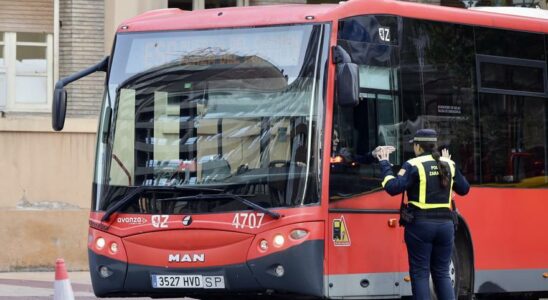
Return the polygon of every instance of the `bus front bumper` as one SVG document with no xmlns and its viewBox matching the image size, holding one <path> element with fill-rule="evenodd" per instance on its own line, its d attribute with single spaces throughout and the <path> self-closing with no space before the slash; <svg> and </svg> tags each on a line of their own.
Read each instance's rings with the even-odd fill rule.
<svg viewBox="0 0 548 300">
<path fill-rule="evenodd" d="M 90 271 L 94 292 L 98 297 L 121 296 L 149 297 L 196 296 L 203 298 L 208 295 L 247 294 L 252 295 L 267 294 L 295 294 L 316 297 L 324 297 L 323 274 L 324 240 L 310 240 L 281 252 L 275 253 L 239 264 L 214 267 L 196 268 L 170 268 L 130 264 L 107 257 L 88 250 L 90 266 Z M 152 283 L 152 275 L 194 275 L 222 277 L 224 282 L 224 288 L 220 289 L 196 288 L 153 288 Z M 284 270 L 281 274 L 279 265 Z"/>
</svg>

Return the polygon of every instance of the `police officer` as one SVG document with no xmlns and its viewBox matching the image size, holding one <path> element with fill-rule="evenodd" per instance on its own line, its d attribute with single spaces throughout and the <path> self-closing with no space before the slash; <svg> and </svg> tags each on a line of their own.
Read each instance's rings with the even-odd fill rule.
<svg viewBox="0 0 548 300">
<path fill-rule="evenodd" d="M 409 210 L 413 216 L 413 220 L 405 226 L 405 240 L 407 247 L 412 289 L 413 299 L 430 300 L 429 277 L 431 272 L 436 294 L 440 300 L 452 300 L 456 298 L 449 275 L 449 269 L 451 254 L 454 242 L 454 231 L 453 214 L 451 208 L 452 191 L 464 196 L 469 190 L 469 184 L 456 167 L 445 148 L 443 158 L 437 150 L 437 132 L 432 129 L 420 129 L 415 134 L 411 142 L 416 157 L 405 162 L 395 178 L 392 172 L 391 165 L 388 160 L 389 153 L 382 150 L 376 155 L 380 162 L 384 180 L 382 184 L 385 190 L 392 196 L 407 191 L 408 203 Z"/>
</svg>

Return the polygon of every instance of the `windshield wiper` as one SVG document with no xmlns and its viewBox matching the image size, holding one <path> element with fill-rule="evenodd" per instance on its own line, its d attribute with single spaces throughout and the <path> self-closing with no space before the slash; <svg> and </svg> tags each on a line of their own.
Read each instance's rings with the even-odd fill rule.
<svg viewBox="0 0 548 300">
<path fill-rule="evenodd" d="M 204 187 L 178 186 L 139 186 L 137 187 L 114 204 L 114 205 L 107 209 L 101 220 L 102 221 L 107 221 L 114 212 L 118 211 L 126 206 L 135 199 L 135 196 L 145 191 L 168 191 L 187 190 L 194 191 L 192 190 L 201 191 L 222 192 L 224 190 Z"/>
<path fill-rule="evenodd" d="M 238 201 L 256 210 L 264 213 L 270 216 L 275 219 L 279 219 L 281 216 L 281 214 L 270 210 L 248 200 L 239 195 L 229 193 L 217 194 L 203 194 L 201 193 L 197 195 L 170 198 L 160 199 L 157 201 L 167 201 L 190 200 L 204 200 L 219 199 L 230 198 Z"/>
</svg>

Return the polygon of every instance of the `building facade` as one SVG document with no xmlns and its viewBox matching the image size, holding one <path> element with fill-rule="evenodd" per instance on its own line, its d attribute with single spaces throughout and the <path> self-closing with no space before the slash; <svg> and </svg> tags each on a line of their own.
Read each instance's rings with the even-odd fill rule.
<svg viewBox="0 0 548 300">
<path fill-rule="evenodd" d="M 0 271 L 7 271 L 42 268 L 52 269 L 56 258 L 63 257 L 71 270 L 87 270 L 87 222 L 91 201 L 91 184 L 93 176 L 97 119 L 104 91 L 104 74 L 94 74 L 71 84 L 67 88 L 69 100 L 65 128 L 61 133 L 51 130 L 51 108 L 54 83 L 59 79 L 95 64 L 110 53 L 116 28 L 123 20 L 148 10 L 161 8 L 202 9 L 222 7 L 293 3 L 312 3 L 339 2 L 331 0 L 24 0 L 15 1 L 0 0 L 0 154 L 0 191 L 0 218 L 4 223 L 0 230 L 0 240 L 10 242 L 0 258 Z M 462 7 L 466 4 L 459 0 L 423 0 L 429 4 Z M 511 5 L 513 0 L 483 0 L 477 5 Z"/>
<path fill-rule="evenodd" d="M 65 131 L 58 133 L 51 130 L 51 108 L 53 87 L 56 80 L 94 63 L 104 56 L 104 1 L 58 0 L 32 0 L 12 1 L 0 0 L 0 145 L 2 156 L 0 160 L 1 177 L 0 218 L 5 222 L 0 232 L 0 239 L 10 242 L 0 259 L 0 271 L 53 267 L 56 257 L 64 257 L 73 269 L 86 269 L 86 229 L 92 178 L 96 126 L 104 76 L 99 75 L 87 78 L 70 86 L 68 90 L 71 99 Z"/>
</svg>

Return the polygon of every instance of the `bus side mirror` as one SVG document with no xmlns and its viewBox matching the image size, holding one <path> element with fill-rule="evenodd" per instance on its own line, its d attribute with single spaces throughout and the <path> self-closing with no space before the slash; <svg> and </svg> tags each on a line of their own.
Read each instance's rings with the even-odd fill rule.
<svg viewBox="0 0 548 300">
<path fill-rule="evenodd" d="M 56 131 L 62 130 L 64 126 L 67 106 L 67 93 L 65 89 L 65 86 L 72 82 L 96 72 L 100 71 L 105 72 L 107 71 L 109 60 L 109 56 L 107 56 L 97 64 L 69 76 L 61 79 L 56 83 L 54 91 L 52 107 L 52 128 Z"/>
<path fill-rule="evenodd" d="M 55 87 L 53 98 L 52 111 L 52 126 L 55 131 L 59 131 L 63 129 L 65 121 L 66 112 L 67 104 L 67 93 L 62 82 L 58 81 Z"/>
<path fill-rule="evenodd" d="M 342 107 L 351 107 L 359 105 L 359 68 L 357 64 L 351 62 L 350 55 L 340 46 L 335 46 L 333 49 L 333 61 L 336 65 L 335 95 L 335 100 L 338 105 Z"/>
</svg>

